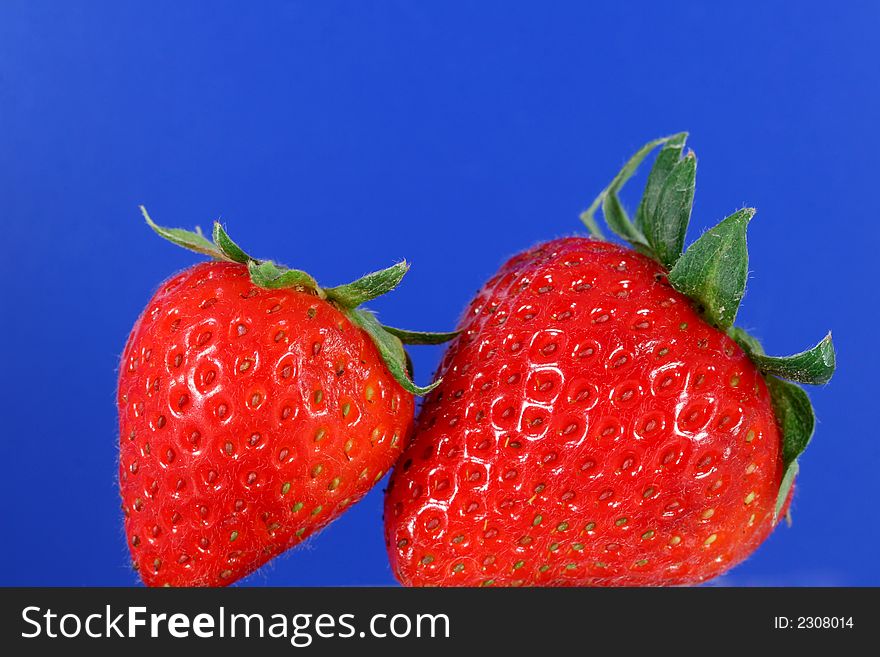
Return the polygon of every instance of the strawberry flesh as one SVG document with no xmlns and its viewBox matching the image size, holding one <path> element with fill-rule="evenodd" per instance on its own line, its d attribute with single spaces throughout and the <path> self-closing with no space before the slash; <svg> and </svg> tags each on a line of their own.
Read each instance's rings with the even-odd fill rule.
<svg viewBox="0 0 880 657">
<path fill-rule="evenodd" d="M 121 360 L 118 388 L 120 428 L 119 478 L 126 532 L 135 568 L 147 585 L 210 586 L 230 584 L 323 527 L 360 498 L 386 473 L 402 450 L 412 424 L 413 400 L 388 373 L 373 342 L 334 306 L 310 293 L 290 289 L 268 290 L 253 285 L 243 264 L 211 262 L 197 265 L 164 282 L 134 326 Z"/>
<path fill-rule="evenodd" d="M 692 584 L 712 578 L 745 559 L 770 533 L 776 521 L 774 507 L 783 472 L 779 433 L 766 384 L 755 366 L 733 340 L 704 321 L 691 301 L 668 285 L 664 268 L 650 258 L 615 245 L 583 238 L 566 238 L 545 243 L 512 258 L 478 293 L 458 326 L 462 333 L 448 349 L 437 374 L 444 382 L 428 396 L 418 417 L 416 435 L 394 471 L 386 498 L 386 540 L 394 574 L 405 585 L 547 585 L 574 586 Z"/>
</svg>

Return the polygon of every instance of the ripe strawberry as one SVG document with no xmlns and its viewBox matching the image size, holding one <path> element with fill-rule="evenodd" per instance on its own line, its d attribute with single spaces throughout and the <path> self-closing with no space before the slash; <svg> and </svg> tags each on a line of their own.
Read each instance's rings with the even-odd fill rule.
<svg viewBox="0 0 880 657">
<path fill-rule="evenodd" d="M 558 238 L 512 257 L 477 295 L 459 323 L 460 335 L 449 347 L 438 371 L 443 383 L 427 397 L 418 417 L 415 437 L 395 468 L 385 499 L 386 540 L 394 573 L 405 585 L 653 585 L 697 583 L 715 576 L 746 558 L 771 533 L 788 501 L 799 455 L 813 432 L 813 412 L 803 390 L 781 378 L 824 384 L 834 371 L 834 353 L 829 336 L 812 350 L 787 358 L 766 357 L 755 340 L 731 325 L 744 290 L 747 268 L 745 228 L 754 211 L 741 210 L 708 232 L 681 255 L 694 192 L 695 157 L 681 157 L 685 134 L 650 143 L 639 152 L 582 217 L 595 238 Z M 643 158 L 662 143 L 634 224 L 627 216 L 616 194 Z M 601 202 L 607 224 L 636 250 L 601 241 L 593 215 Z"/>
<path fill-rule="evenodd" d="M 214 245 L 197 233 L 157 227 L 143 211 L 148 223 L 162 236 L 182 246 L 215 257 L 217 261 L 198 264 L 164 282 L 134 326 L 122 356 L 118 386 L 120 429 L 120 486 L 126 531 L 135 568 L 148 586 L 229 585 L 318 530 L 360 499 L 394 463 L 411 431 L 414 394 L 427 392 L 410 381 L 401 342 L 436 342 L 450 336 L 413 333 L 385 327 L 359 305 L 394 288 L 408 270 L 405 262 L 346 285 L 322 290 L 308 274 L 249 257 L 215 224 Z"/>
</svg>

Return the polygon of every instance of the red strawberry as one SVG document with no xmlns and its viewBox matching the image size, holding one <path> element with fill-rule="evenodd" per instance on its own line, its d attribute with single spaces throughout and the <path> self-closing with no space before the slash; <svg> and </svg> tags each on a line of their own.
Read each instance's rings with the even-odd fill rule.
<svg viewBox="0 0 880 657">
<path fill-rule="evenodd" d="M 198 234 L 155 226 L 144 211 L 147 221 L 159 234 L 180 245 L 216 257 L 219 261 L 198 264 L 163 283 L 133 328 L 122 357 L 118 388 L 120 427 L 120 486 L 126 531 L 134 565 L 147 585 L 228 585 L 323 527 L 364 495 L 393 464 L 411 432 L 413 395 L 425 392 L 410 381 L 400 340 L 423 342 L 444 339 L 440 334 L 414 334 L 381 326 L 370 313 L 356 306 L 395 287 L 407 270 L 405 262 L 338 288 L 323 289 L 307 274 L 250 258 L 215 224 L 214 245 Z"/>
<path fill-rule="evenodd" d="M 753 211 L 738 211 L 681 253 L 693 198 L 695 163 L 692 153 L 683 158 L 684 134 L 651 143 L 635 156 L 582 219 L 599 236 L 592 214 L 601 202 L 607 224 L 637 250 L 579 237 L 553 240 L 513 257 L 478 293 L 459 324 L 461 335 L 450 345 L 438 371 L 443 383 L 428 396 L 419 415 L 415 437 L 396 467 L 385 500 L 386 539 L 394 574 L 405 585 L 656 585 L 697 583 L 715 576 L 746 558 L 771 533 L 787 503 L 800 454 L 813 432 L 813 411 L 802 389 L 779 377 L 824 384 L 833 372 L 834 355 L 829 336 L 814 349 L 788 358 L 765 357 L 756 341 L 731 325 L 744 290 L 747 267 L 744 231 Z M 616 193 L 651 149 L 663 143 L 634 223 L 625 215 Z"/>
</svg>

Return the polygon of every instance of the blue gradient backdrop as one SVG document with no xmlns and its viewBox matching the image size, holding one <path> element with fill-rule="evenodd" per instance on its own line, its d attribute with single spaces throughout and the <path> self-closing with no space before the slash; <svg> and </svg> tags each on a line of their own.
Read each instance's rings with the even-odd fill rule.
<svg viewBox="0 0 880 657">
<path fill-rule="evenodd" d="M 401 290 L 374 304 L 390 324 L 450 328 L 470 296 L 508 255 L 541 240 L 578 231 L 577 216 L 635 148 L 654 137 L 686 128 L 701 162 L 691 237 L 746 203 L 760 210 L 750 229 L 752 277 L 740 318 L 776 353 L 797 351 L 834 329 L 840 371 L 830 386 L 812 392 L 820 422 L 816 439 L 804 457 L 792 528 L 781 527 L 753 558 L 721 581 L 735 585 L 880 585 L 875 476 L 880 448 L 877 432 L 877 218 L 880 15 L 878 3 L 676 2 L 579 3 L 457 2 L 61 2 L 5 0 L 0 6 L 0 199 L 2 308 L 0 585 L 126 585 L 138 581 L 128 565 L 116 487 L 115 369 L 128 330 L 157 283 L 195 258 L 155 238 L 142 223 L 136 205 L 145 202 L 160 224 L 204 227 L 219 216 L 250 251 L 305 268 L 324 282 L 341 282 L 405 256 L 415 265 Z M 380 487 L 322 534 L 245 581 L 252 585 L 392 584 L 383 546 Z M 425 347 L 414 351 L 418 379 L 427 380 L 441 352 Z"/>
</svg>

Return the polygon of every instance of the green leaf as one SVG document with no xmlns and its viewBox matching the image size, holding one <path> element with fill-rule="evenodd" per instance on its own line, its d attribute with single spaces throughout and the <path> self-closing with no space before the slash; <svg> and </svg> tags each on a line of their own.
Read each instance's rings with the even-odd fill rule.
<svg viewBox="0 0 880 657">
<path fill-rule="evenodd" d="M 797 475 L 799 471 L 799 465 L 797 461 L 793 461 L 786 469 L 778 492 L 774 512 L 773 521 L 775 522 L 782 510 L 788 497 Z M 791 524 L 790 515 L 789 516 L 789 525 Z"/>
<path fill-rule="evenodd" d="M 412 331 L 383 325 L 383 329 L 398 338 L 403 344 L 414 345 L 435 345 L 442 344 L 451 340 L 459 335 L 461 331 L 447 332 L 428 332 Z"/>
<path fill-rule="evenodd" d="M 223 228 L 219 221 L 215 221 L 213 228 L 213 239 L 216 246 L 224 255 L 229 260 L 243 264 L 247 264 L 249 261 L 254 259 L 249 256 L 234 242 L 231 239 Z"/>
<path fill-rule="evenodd" d="M 585 226 L 592 237 L 599 240 L 605 240 L 605 236 L 598 223 L 595 217 L 595 213 L 602 201 L 601 197 L 598 197 L 588 209 L 581 213 L 580 219 Z"/>
<path fill-rule="evenodd" d="M 647 221 L 653 216 L 655 209 L 666 179 L 679 161 L 681 157 L 688 133 L 683 132 L 669 137 L 667 142 L 658 154 L 649 174 L 644 193 L 635 217 L 636 226 L 644 233 Z"/>
<path fill-rule="evenodd" d="M 305 288 L 321 292 L 316 280 L 303 271 L 285 268 L 270 261 L 257 262 L 251 259 L 247 264 L 252 281 L 257 286 L 270 289 L 293 288 Z"/>
<path fill-rule="evenodd" d="M 608 227 L 616 234 L 632 244 L 642 245 L 646 243 L 644 237 L 632 223 L 615 192 L 605 196 L 602 205 L 603 216 Z"/>
<path fill-rule="evenodd" d="M 588 209 L 581 214 L 581 220 L 593 236 L 602 239 L 603 235 L 595 218 L 596 211 L 601 207 L 606 222 L 611 230 L 620 237 L 634 244 L 642 245 L 646 244 L 641 232 L 631 221 L 626 214 L 617 195 L 627 181 L 632 177 L 643 160 L 658 146 L 664 144 L 679 135 L 653 140 L 644 146 L 634 155 L 630 159 L 612 181 L 607 188 L 600 193 Z"/>
<path fill-rule="evenodd" d="M 786 466 L 796 459 L 806 448 L 814 432 L 815 424 L 815 418 L 812 405 L 806 392 L 799 386 L 773 376 L 765 377 L 770 393 L 776 417 L 783 434 L 783 459 Z"/>
<path fill-rule="evenodd" d="M 776 513 L 780 512 L 797 471 L 797 459 L 807 447 L 813 435 L 815 427 L 815 416 L 809 398 L 803 389 L 797 385 L 772 376 L 766 376 L 766 381 L 771 397 L 777 422 L 782 434 L 782 454 L 785 473 L 777 502 Z"/>
<path fill-rule="evenodd" d="M 746 244 L 746 228 L 755 211 L 749 207 L 733 214 L 705 233 L 684 252 L 670 272 L 669 281 L 675 289 L 698 302 L 707 318 L 721 329 L 726 330 L 732 325 L 744 293 L 748 271 L 748 256 Z"/>
<path fill-rule="evenodd" d="M 148 225 L 160 236 L 169 241 L 177 245 L 192 251 L 220 259 L 225 259 L 222 253 L 208 240 L 199 232 L 195 232 L 177 228 L 170 228 L 159 226 L 153 222 L 145 207 L 142 204 L 139 208 Z"/>
<path fill-rule="evenodd" d="M 807 384 L 820 385 L 827 383 L 831 378 L 834 372 L 836 363 L 835 353 L 830 333 L 813 348 L 794 355 L 782 357 L 774 357 L 754 353 L 750 354 L 751 359 L 764 373 L 773 375 L 789 380 Z"/>
<path fill-rule="evenodd" d="M 402 261 L 386 269 L 368 274 L 351 283 L 331 288 L 325 290 L 328 298 L 347 308 L 355 308 L 361 304 L 381 296 L 394 289 L 400 282 L 409 269 L 408 263 Z"/>
<path fill-rule="evenodd" d="M 650 217 L 642 222 L 645 236 L 655 255 L 667 269 L 671 269 L 682 254 L 686 234 L 691 214 L 695 190 L 696 158 L 693 153 L 689 153 L 685 158 L 677 162 L 666 178 Z"/>
<path fill-rule="evenodd" d="M 728 335 L 738 343 L 751 358 L 756 354 L 761 355 L 765 354 L 763 348 L 758 339 L 751 335 L 742 328 L 733 326 L 728 331 Z"/>
<path fill-rule="evenodd" d="M 350 321 L 368 334 L 376 346 L 389 371 L 398 383 L 407 391 L 416 395 L 425 395 L 440 384 L 442 380 L 438 379 L 426 387 L 417 386 L 411 379 L 407 369 L 407 356 L 401 342 L 397 337 L 386 331 L 370 311 L 347 308 L 343 311 Z"/>
</svg>

